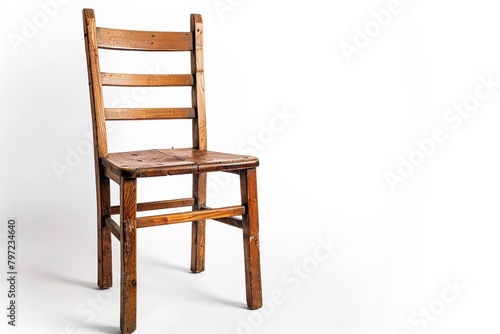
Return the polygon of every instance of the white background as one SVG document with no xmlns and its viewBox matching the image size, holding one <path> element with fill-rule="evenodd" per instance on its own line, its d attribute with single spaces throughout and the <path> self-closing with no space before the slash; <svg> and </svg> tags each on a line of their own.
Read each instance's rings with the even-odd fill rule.
<svg viewBox="0 0 500 334">
<path fill-rule="evenodd" d="M 88 151 L 91 124 L 81 10 L 94 7 L 98 26 L 143 30 L 188 31 L 190 12 L 203 14 L 205 33 L 205 66 L 209 150 L 247 154 L 254 149 L 262 164 L 258 169 L 264 309 L 256 312 L 246 309 L 241 231 L 213 221 L 207 224 L 206 271 L 200 275 L 189 274 L 190 224 L 141 230 L 138 235 L 138 333 L 387 333 L 499 333 L 500 293 L 499 193 L 500 87 L 492 86 L 488 98 L 473 100 L 482 78 L 500 82 L 500 23 L 497 4 L 490 0 L 451 1 L 403 0 L 381 27 L 372 14 L 391 7 L 390 1 L 275 1 L 253 0 L 187 1 L 51 1 L 2 1 L 0 11 L 1 37 L 0 42 L 1 168 L 1 263 L 6 263 L 6 218 L 17 217 L 19 226 L 18 327 L 6 326 L 5 307 L 1 306 L 1 333 L 119 333 L 118 280 L 112 289 L 102 293 L 96 286 L 96 211 L 93 155 Z M 189 124 L 183 121 L 117 124 L 109 134 L 111 151 L 141 148 L 183 147 L 190 145 Z M 188 63 L 179 57 L 127 53 L 115 63 L 110 58 L 119 54 L 106 52 L 101 70 L 143 72 L 181 73 Z M 179 176 L 139 182 L 139 201 L 190 196 L 190 177 Z M 108 106 L 135 95 L 134 103 L 154 107 L 170 97 L 180 106 L 184 92 L 116 90 L 106 91 Z M 239 204 L 239 185 L 235 176 L 214 174 L 210 176 L 209 205 Z M 422 162 L 391 189 L 386 179 L 388 172 L 395 173 L 410 156 Z M 444 119 L 448 109 L 465 101 L 479 102 L 461 123 Z M 426 141 L 439 128 L 447 138 L 425 156 L 414 141 Z M 339 245 L 331 255 L 318 247 L 329 238 Z M 114 240 L 114 274 L 119 279 L 118 243 Z M 6 305 L 7 283 L 2 278 L 0 300 Z M 348 44 L 358 49 L 348 58 L 341 49 Z M 372 37 L 363 37 L 358 31 L 368 29 Z M 459 284 L 459 291 L 448 290 L 449 284 Z M 290 271 L 296 265 L 304 274 Z"/>
</svg>

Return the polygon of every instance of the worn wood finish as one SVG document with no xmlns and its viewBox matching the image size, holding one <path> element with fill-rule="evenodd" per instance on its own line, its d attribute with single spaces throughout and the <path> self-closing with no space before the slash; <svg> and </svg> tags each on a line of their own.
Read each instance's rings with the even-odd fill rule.
<svg viewBox="0 0 500 334">
<path fill-rule="evenodd" d="M 197 164 L 199 173 L 229 170 L 236 170 L 240 169 L 253 168 L 258 166 L 259 160 L 255 157 L 217 152 L 202 150 L 197 150 L 189 148 L 184 148 L 182 149 L 158 149 L 157 151 L 173 156 L 184 161 L 189 161 Z"/>
<path fill-rule="evenodd" d="M 105 177 L 103 172 L 99 171 L 98 175 L 96 176 L 98 184 L 98 192 L 97 196 L 98 204 L 98 238 L 97 236 L 98 244 L 98 286 L 102 289 L 106 289 L 112 287 L 113 280 L 112 269 L 112 255 L 111 230 L 106 224 L 106 219 L 110 217 L 111 212 L 110 205 L 110 183 L 109 178 Z"/>
<path fill-rule="evenodd" d="M 206 221 L 202 219 L 192 221 L 192 231 L 191 254 L 191 264 L 190 268 L 193 273 L 199 273 L 204 271 L 205 267 L 205 243 L 206 225 Z M 193 196 L 196 200 L 195 204 L 192 206 L 193 211 L 200 210 L 206 203 L 207 173 L 193 174 Z"/>
<path fill-rule="evenodd" d="M 94 149 L 94 161 L 96 188 L 97 212 L 98 275 L 97 284 L 102 289 L 106 289 L 112 286 L 112 265 L 111 242 L 111 235 L 110 230 L 106 227 L 105 220 L 109 214 L 110 200 L 109 179 L 104 175 L 104 171 L 101 167 L 99 161 L 100 157 L 107 155 L 107 144 L 105 122 L 102 114 L 103 104 L 102 88 L 100 82 L 97 41 L 96 34 L 96 27 L 94 11 L 86 8 L 83 12 L 83 24 L 86 52 L 88 76 L 92 121 Z"/>
<path fill-rule="evenodd" d="M 245 264 L 245 276 L 247 304 L 250 309 L 256 309 L 262 307 L 262 295 L 261 278 L 260 261 L 259 238 L 258 204 L 257 189 L 256 168 L 241 171 L 240 179 L 242 203 L 246 208 L 246 212 L 242 217 Z"/>
<path fill-rule="evenodd" d="M 167 119 L 194 119 L 196 115 L 195 114 L 195 108 L 104 108 L 106 120 L 144 120 Z"/>
<path fill-rule="evenodd" d="M 232 206 L 230 207 L 217 208 L 208 210 L 201 210 L 188 212 L 176 213 L 145 217 L 140 217 L 136 219 L 137 223 L 137 228 L 174 224 L 192 221 L 217 218 L 230 217 L 245 214 L 245 206 Z"/>
<path fill-rule="evenodd" d="M 165 32 L 143 31 L 124 30 L 105 28 L 97 28 L 98 44 L 99 48 L 119 50 L 161 51 L 191 51 L 193 48 L 193 40 L 191 32 Z"/>
<path fill-rule="evenodd" d="M 250 168 L 254 168 L 259 165 L 259 160 L 254 157 L 202 150 L 190 149 L 161 149 L 138 151 L 115 153 L 110 153 L 107 157 L 102 159 L 103 165 L 117 175 L 124 177 L 144 177 L 199 173 L 229 170 L 236 170 Z"/>
<path fill-rule="evenodd" d="M 106 168 L 104 165 L 100 164 L 100 167 L 103 171 L 104 175 L 108 178 L 112 180 L 118 184 L 120 184 L 120 175 L 116 173 L 112 170 L 110 168 Z"/>
<path fill-rule="evenodd" d="M 152 87 L 175 86 L 193 86 L 195 83 L 193 75 L 189 74 L 133 74 L 109 73 L 101 72 L 101 82 L 103 86 L 139 87 Z"/>
<path fill-rule="evenodd" d="M 211 219 L 216 221 L 221 222 L 228 225 L 240 228 L 242 228 L 242 219 L 237 218 L 233 217 L 225 217 L 223 218 L 211 218 Z M 203 210 L 212 209 L 211 207 L 203 206 L 199 209 Z"/>
<path fill-rule="evenodd" d="M 136 204 L 137 200 L 136 185 L 136 179 L 132 179 L 122 178 L 120 184 L 120 199 L 121 257 L 121 285 L 120 314 L 120 326 L 122 333 L 132 333 L 136 328 L 137 300 L 137 292 L 136 237 Z"/>
<path fill-rule="evenodd" d="M 121 230 L 120 226 L 111 218 L 109 217 L 105 219 L 106 226 L 116 238 L 120 241 L 121 241 Z"/>
<path fill-rule="evenodd" d="M 181 199 L 167 200 L 161 201 L 149 202 L 137 203 L 137 212 L 146 211 L 174 208 L 180 207 L 191 206 L 195 203 L 195 198 L 183 198 Z M 111 215 L 119 214 L 120 206 L 111 206 Z"/>
<path fill-rule="evenodd" d="M 111 233 L 120 240 L 121 254 L 120 311 L 120 327 L 123 333 L 131 333 L 136 329 L 137 306 L 137 245 L 136 234 L 137 228 L 192 222 L 192 239 L 191 270 L 197 274 L 205 269 L 205 238 L 206 220 L 211 219 L 243 229 L 247 304 L 252 310 L 262 306 L 256 168 L 260 164 L 256 157 L 207 151 L 207 145 L 203 37 L 203 24 L 201 16 L 197 14 L 190 15 L 190 32 L 163 32 L 123 30 L 97 27 L 93 10 L 84 8 L 83 18 L 88 69 L 94 143 L 98 222 L 98 285 L 103 289 L 112 285 Z M 192 148 L 178 149 L 156 149 L 128 152 L 108 153 L 105 120 L 154 120 L 158 119 L 192 119 Z M 161 51 L 189 51 L 191 59 L 191 74 L 136 74 L 102 73 L 99 66 L 98 48 L 118 50 Z M 106 86 L 133 87 L 192 86 L 192 104 L 190 108 L 104 108 L 102 85 Z M 193 174 L 192 198 L 141 203 L 137 203 L 137 178 L 173 175 Z M 206 207 L 207 173 L 215 171 L 229 172 L 240 175 L 242 205 L 220 208 Z M 191 206 L 193 211 L 137 218 L 137 211 L 146 211 L 173 208 Z M 110 180 L 117 182 L 120 188 L 120 206 L 110 206 Z M 120 213 L 120 227 L 110 216 Z"/>
<path fill-rule="evenodd" d="M 116 174 L 126 177 L 141 177 L 162 176 L 180 174 L 187 174 L 197 172 L 197 165 L 192 162 L 182 160 L 170 155 L 154 150 L 144 150 L 142 151 L 136 151 L 116 153 L 110 153 L 107 157 L 102 159 L 102 162 L 105 167 L 110 169 Z"/>
<path fill-rule="evenodd" d="M 84 32 L 88 71 L 90 97 L 91 103 L 93 129 L 94 145 L 96 149 L 98 157 L 103 157 L 107 155 L 107 143 L 105 121 L 103 110 L 104 106 L 99 63 L 96 23 L 93 9 L 84 9 L 83 12 Z M 98 163 L 96 161 L 96 172 L 97 174 Z"/>
<path fill-rule="evenodd" d="M 191 72 L 195 75 L 196 83 L 192 90 L 192 104 L 195 109 L 196 107 L 196 119 L 193 120 L 193 148 L 201 150 L 207 150 L 206 117 L 205 92 L 204 74 L 203 53 L 203 24 L 201 15 L 197 14 L 191 14 L 191 31 L 193 35 L 193 50 L 191 53 Z"/>
</svg>

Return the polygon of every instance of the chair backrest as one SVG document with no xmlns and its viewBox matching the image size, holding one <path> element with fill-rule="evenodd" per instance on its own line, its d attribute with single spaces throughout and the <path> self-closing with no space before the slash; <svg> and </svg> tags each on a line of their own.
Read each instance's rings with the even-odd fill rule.
<svg viewBox="0 0 500 334">
<path fill-rule="evenodd" d="M 83 16 L 85 40 L 87 58 L 94 138 L 94 142 L 97 148 L 98 157 L 106 157 L 108 153 L 105 120 L 182 119 L 193 119 L 193 148 L 207 150 L 204 85 L 203 50 L 203 25 L 201 15 L 197 14 L 191 14 L 191 27 L 190 32 L 159 32 L 122 30 L 97 27 L 93 9 L 83 9 Z M 99 49 L 147 51 L 190 51 L 191 57 L 191 74 L 151 74 L 131 74 L 105 73 L 100 71 L 99 58 Z M 181 86 L 192 86 L 192 108 L 104 108 L 102 86 L 142 87 Z"/>
</svg>

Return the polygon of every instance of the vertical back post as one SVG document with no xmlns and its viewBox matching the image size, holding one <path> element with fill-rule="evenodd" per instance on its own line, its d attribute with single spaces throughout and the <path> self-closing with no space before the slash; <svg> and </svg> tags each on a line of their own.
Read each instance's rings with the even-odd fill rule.
<svg viewBox="0 0 500 334">
<path fill-rule="evenodd" d="M 191 14 L 190 20 L 193 39 L 193 50 L 191 53 L 191 69 L 192 73 L 195 77 L 195 85 L 192 90 L 192 104 L 196 111 L 196 117 L 192 122 L 193 148 L 200 150 L 207 150 L 206 117 L 205 104 L 204 81 L 203 46 L 203 25 L 201 15 L 197 14 Z M 205 270 L 205 220 L 192 221 L 192 237 L 191 260 L 191 271 L 197 274 Z M 206 173 L 193 174 L 193 198 L 195 198 L 195 204 L 192 210 L 198 210 L 206 204 L 206 197 L 207 175 Z"/>
<path fill-rule="evenodd" d="M 193 148 L 201 150 L 207 150 L 207 144 L 206 121 L 204 76 L 203 45 L 203 24 L 201 15 L 197 14 L 191 14 L 191 31 L 193 34 L 193 40 L 194 46 L 191 55 L 191 70 L 195 78 L 195 85 L 192 90 L 192 104 L 196 111 L 196 117 L 193 121 Z"/>
<path fill-rule="evenodd" d="M 98 232 L 98 285 L 102 290 L 112 286 L 112 261 L 111 232 L 106 226 L 105 219 L 110 216 L 110 190 L 109 179 L 104 175 L 104 171 L 100 163 L 99 158 L 107 155 L 106 129 L 105 127 L 104 110 L 98 58 L 98 50 L 96 26 L 94 11 L 91 9 L 83 9 L 83 25 L 88 69 L 89 87 L 92 115 L 94 150 L 96 188 Z"/>
<path fill-rule="evenodd" d="M 108 156 L 106 132 L 103 98 L 98 53 L 97 31 L 94 11 L 91 9 L 83 9 L 84 32 L 88 70 L 89 84 L 89 88 L 91 103 L 93 129 L 95 150 L 98 153 L 97 158 Z"/>
</svg>

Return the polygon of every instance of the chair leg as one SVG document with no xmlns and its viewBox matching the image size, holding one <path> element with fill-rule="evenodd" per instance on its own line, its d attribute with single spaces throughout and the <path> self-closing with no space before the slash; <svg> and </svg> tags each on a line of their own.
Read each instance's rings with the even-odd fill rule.
<svg viewBox="0 0 500 334">
<path fill-rule="evenodd" d="M 120 328 L 123 334 L 135 332 L 136 326 L 137 304 L 137 280 L 136 247 L 136 179 L 126 179 L 122 178 L 120 184 L 120 214 L 121 236 L 121 287 L 120 310 Z"/>
<path fill-rule="evenodd" d="M 204 271 L 205 267 L 205 220 L 192 221 L 192 236 L 191 259 L 191 271 L 195 273 L 199 273 Z M 206 195 L 207 173 L 193 174 L 193 196 L 196 200 L 195 206 L 193 206 L 193 210 L 199 210 L 201 206 L 206 205 Z"/>
<path fill-rule="evenodd" d="M 257 309 L 262 307 L 262 295 L 261 278 L 260 261 L 259 238 L 258 206 L 257 189 L 256 168 L 241 171 L 240 175 L 240 179 L 242 203 L 246 208 L 246 212 L 242 218 L 243 228 L 245 267 L 246 295 L 247 304 L 250 309 Z"/>
<path fill-rule="evenodd" d="M 97 204 L 98 212 L 98 265 L 98 288 L 105 289 L 112 287 L 112 254 L 111 231 L 106 226 L 105 219 L 110 216 L 110 182 L 109 178 L 105 177 L 103 171 L 98 175 L 97 197 L 98 205 Z"/>
</svg>

